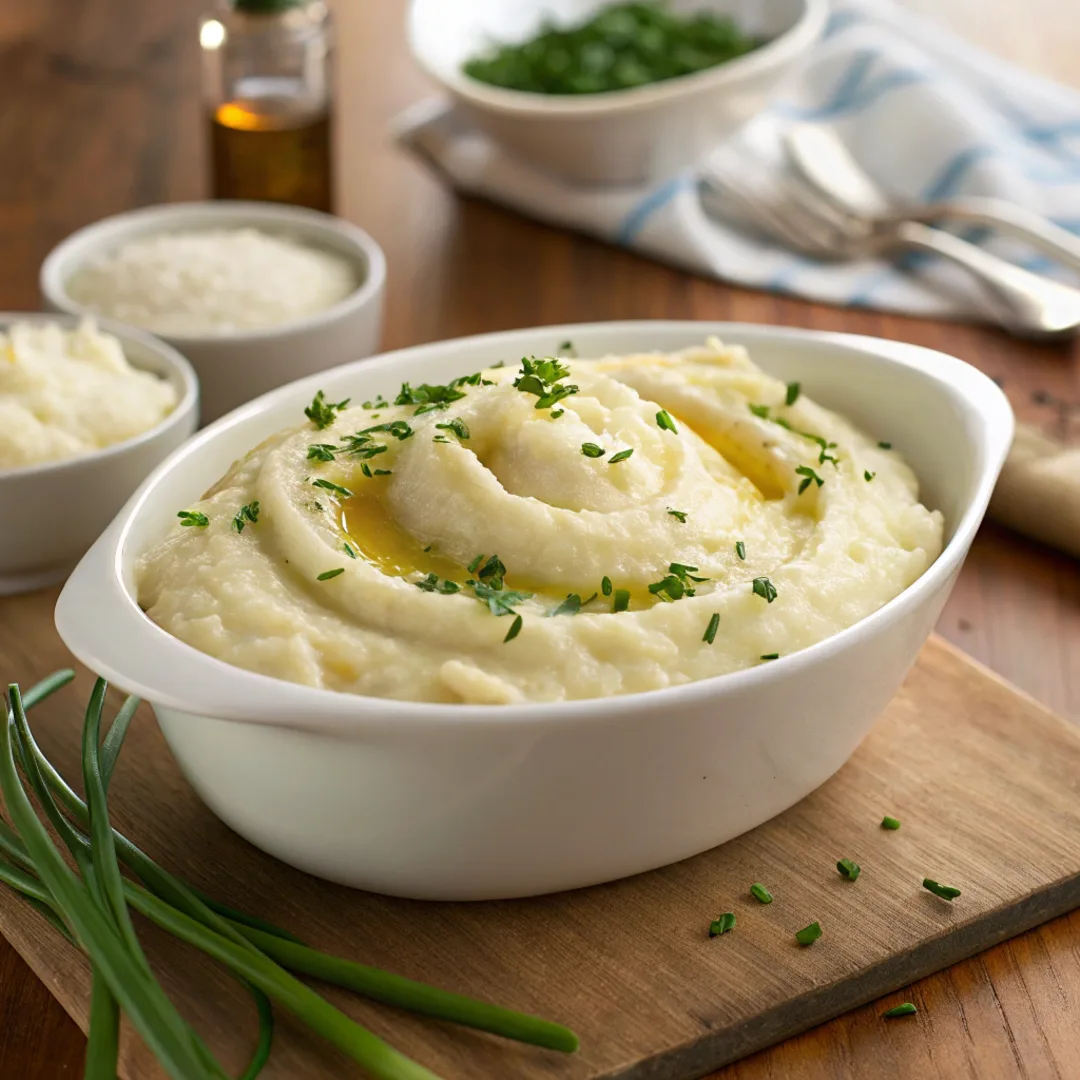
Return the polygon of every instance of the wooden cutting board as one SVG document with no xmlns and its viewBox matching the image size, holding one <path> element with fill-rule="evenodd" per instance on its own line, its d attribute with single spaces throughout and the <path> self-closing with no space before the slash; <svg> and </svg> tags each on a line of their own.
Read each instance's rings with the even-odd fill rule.
<svg viewBox="0 0 1080 1080">
<path fill-rule="evenodd" d="M 314 946 L 568 1023 L 580 1033 L 583 1048 L 573 1058 L 418 1019 L 331 990 L 328 996 L 392 1043 L 449 1080 L 644 1078 L 663 1080 L 692 1078 L 783 1039 L 1080 905 L 1080 733 L 938 639 L 932 639 L 900 693 L 850 763 L 832 780 L 789 812 L 721 848 L 659 871 L 605 886 L 535 900 L 470 904 L 439 904 L 393 900 L 322 883 L 264 856 L 216 822 L 180 776 L 149 713 L 135 723 L 109 794 L 117 825 L 163 864 L 221 899 L 283 925 Z M 207 961 L 151 928 L 140 925 L 152 960 L 173 996 L 235 1074 L 245 1060 L 255 1028 L 245 994 Z M 0 894 L 0 928 L 80 1025 L 86 1025 L 87 967 L 25 904 L 4 889 Z M 356 1067 L 295 1027 L 282 1012 L 267 1080 L 337 1080 L 360 1074 Z M 91 681 L 84 671 L 77 683 L 35 711 L 31 720 L 46 753 L 70 777 L 77 776 L 80 715 Z M 3 602 L 0 649 L 9 669 L 41 675 L 43 649 L 28 655 L 12 630 L 42 606 L 42 596 Z M 128 1031 L 123 1047 L 123 1080 L 147 1080 L 161 1075 L 138 1039 Z M 952 905 L 920 888 L 924 875 L 963 889 Z M 736 931 L 710 941 L 708 922 L 725 909 L 737 914 Z M 798 947 L 792 934 L 817 919 L 825 935 L 809 948 Z M 854 884 L 841 878 L 833 866 L 839 857 L 851 857 L 864 868 Z M 776 902 L 762 907 L 746 891 L 754 880 L 767 884 Z M 903 821 L 898 833 L 879 828 L 885 812 Z M 933 1024 L 926 1014 L 896 1023 Z"/>
</svg>

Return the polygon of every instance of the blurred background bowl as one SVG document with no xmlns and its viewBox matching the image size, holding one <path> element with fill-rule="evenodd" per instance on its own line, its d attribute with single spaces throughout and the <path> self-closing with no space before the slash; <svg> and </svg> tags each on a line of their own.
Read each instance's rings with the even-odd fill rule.
<svg viewBox="0 0 1080 1080">
<path fill-rule="evenodd" d="M 742 29 L 767 43 L 748 54 L 697 73 L 630 89 L 583 95 L 550 95 L 509 90 L 483 83 L 464 74 L 462 64 L 496 43 L 519 43 L 534 37 L 546 18 L 560 25 L 580 23 L 611 2 L 604 0 L 412 0 L 408 21 L 409 44 L 420 65 L 449 93 L 469 123 L 532 164 L 573 181 L 592 183 L 640 183 L 698 161 L 716 142 L 758 113 L 786 74 L 820 36 L 828 14 L 829 0 L 671 0 L 670 9 L 678 14 L 706 10 L 731 16 Z"/>
<path fill-rule="evenodd" d="M 170 381 L 177 393 L 177 406 L 159 424 L 136 437 L 92 453 L 48 463 L 10 469 L 0 468 L 0 595 L 24 592 L 64 579 L 149 473 L 194 432 L 198 425 L 198 382 L 190 364 L 171 347 L 146 333 L 109 320 L 97 319 L 98 328 L 118 338 L 130 365 Z M 78 324 L 79 317 L 20 313 L 0 313 L 0 330 L 19 322 L 52 323 L 71 330 Z"/>
<path fill-rule="evenodd" d="M 226 201 L 181 203 L 150 207 L 109 217 L 73 233 L 51 252 L 41 267 L 40 287 L 46 309 L 77 315 L 94 314 L 67 295 L 67 284 L 82 264 L 112 252 L 133 239 L 159 234 L 208 229 L 252 228 L 345 257 L 357 267 L 360 285 L 341 302 L 313 315 L 273 327 L 214 334 L 166 334 L 158 335 L 189 359 L 200 378 L 203 422 L 208 422 L 252 398 L 301 377 L 372 354 L 379 344 L 386 273 L 384 253 L 366 232 L 342 218 L 298 207 L 272 203 Z"/>
</svg>

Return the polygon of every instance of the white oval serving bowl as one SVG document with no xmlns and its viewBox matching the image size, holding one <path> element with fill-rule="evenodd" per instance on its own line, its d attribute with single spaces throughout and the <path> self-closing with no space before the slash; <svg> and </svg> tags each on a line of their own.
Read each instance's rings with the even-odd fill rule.
<svg viewBox="0 0 1080 1080">
<path fill-rule="evenodd" d="M 750 325 L 660 321 L 537 328 L 408 348 L 297 383 L 249 404 L 202 432 L 157 470 L 78 567 L 60 598 L 55 617 L 60 635 L 80 661 L 153 704 L 166 739 L 192 785 L 221 818 L 255 845 L 312 874 L 375 891 L 416 898 L 475 899 L 530 895 L 594 884 L 654 868 L 714 847 L 779 813 L 824 782 L 846 761 L 900 684 L 944 605 L 984 511 L 1011 440 L 1014 419 L 1005 397 L 990 379 L 957 359 L 924 348 L 870 338 Z M 394 394 L 403 380 L 435 382 L 524 354 L 546 354 L 569 338 L 582 356 L 676 349 L 701 343 L 708 334 L 748 346 L 759 365 L 892 443 L 921 477 L 923 501 L 945 514 L 947 544 L 940 558 L 911 587 L 870 617 L 821 643 L 767 665 L 670 689 L 612 698 L 545 704 L 482 707 L 404 702 L 345 695 L 284 682 L 228 666 L 169 636 L 138 609 L 133 581 L 134 562 L 170 528 L 178 510 L 214 483 L 234 459 L 298 418 L 318 388 L 335 398 Z"/>
<path fill-rule="evenodd" d="M 198 420 L 198 385 L 194 371 L 184 358 L 169 346 L 150 335 L 104 319 L 96 319 L 98 328 L 118 338 L 131 365 L 169 380 L 177 392 L 177 404 L 172 412 L 153 428 L 132 439 L 87 454 L 31 466 L 0 469 L 0 595 L 26 592 L 62 580 L 107 526 L 145 477 L 197 429 Z M 77 326 L 78 318 L 36 313 L 0 313 L 0 329 L 18 322 L 57 324 L 66 327 Z"/>
<path fill-rule="evenodd" d="M 304 376 L 369 355 L 378 348 L 386 274 L 385 258 L 379 246 L 366 232 L 342 218 L 298 207 L 264 202 L 222 201 L 169 204 L 149 207 L 110 217 L 79 230 L 64 240 L 46 258 L 40 272 L 40 288 L 46 309 L 74 314 L 94 314 L 67 295 L 67 283 L 84 263 L 113 251 L 133 239 L 162 233 L 250 227 L 341 255 L 359 268 L 360 284 L 355 292 L 331 307 L 306 318 L 263 329 L 214 334 L 168 334 L 158 335 L 190 359 L 200 378 L 203 422 L 210 421 L 248 400 Z"/>
<path fill-rule="evenodd" d="M 462 64 L 495 42 L 523 42 L 534 36 L 545 16 L 562 25 L 581 22 L 611 0 L 413 0 L 408 14 L 408 39 L 412 52 L 424 70 L 450 94 L 466 121 L 536 167 L 579 183 L 632 184 L 667 175 L 681 167 L 699 161 L 717 142 L 761 111 L 781 81 L 823 33 L 830 0 L 675 0 L 669 5 L 676 13 L 707 9 L 731 16 L 747 31 L 768 41 L 752 52 L 705 71 L 636 88 L 586 95 L 548 95 L 509 90 L 484 83 L 463 74 Z"/>
</svg>

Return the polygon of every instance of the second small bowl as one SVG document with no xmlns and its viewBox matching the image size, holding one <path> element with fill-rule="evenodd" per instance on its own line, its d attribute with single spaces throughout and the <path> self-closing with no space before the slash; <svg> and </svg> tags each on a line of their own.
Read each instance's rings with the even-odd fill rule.
<svg viewBox="0 0 1080 1080">
<path fill-rule="evenodd" d="M 385 259 L 380 247 L 367 233 L 341 218 L 297 207 L 259 202 L 226 201 L 182 203 L 150 207 L 110 217 L 75 232 L 51 252 L 41 267 L 40 286 L 46 309 L 74 315 L 95 314 L 69 296 L 66 284 L 80 267 L 136 238 L 204 229 L 253 228 L 343 256 L 357 266 L 360 283 L 357 289 L 340 302 L 312 316 L 268 328 L 216 334 L 157 334 L 189 359 L 200 378 L 203 422 L 208 422 L 248 400 L 293 380 L 372 354 L 378 348 L 386 274 Z"/>
</svg>

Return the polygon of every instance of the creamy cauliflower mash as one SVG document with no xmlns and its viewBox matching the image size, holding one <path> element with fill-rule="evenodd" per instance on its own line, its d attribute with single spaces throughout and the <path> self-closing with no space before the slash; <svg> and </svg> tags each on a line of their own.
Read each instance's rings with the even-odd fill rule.
<svg viewBox="0 0 1080 1080">
<path fill-rule="evenodd" d="M 130 366 L 116 337 L 98 330 L 89 319 L 72 331 L 53 323 L 15 323 L 5 332 L 0 329 L 0 469 L 24 467 L 83 455 L 135 437 L 159 424 L 177 405 L 177 393 L 169 382 Z"/>
<path fill-rule="evenodd" d="M 582 699 L 657 689 L 763 664 L 820 641 L 871 614 L 917 579 L 942 550 L 942 515 L 919 504 L 917 480 L 895 451 L 756 367 L 743 350 L 713 341 L 683 352 L 580 360 L 530 358 L 435 386 L 405 384 L 392 400 L 332 402 L 319 395 L 296 424 L 253 449 L 200 502 L 181 508 L 174 530 L 142 558 L 137 573 L 139 602 L 158 625 L 196 648 L 241 668 L 316 687 L 399 699 L 484 704 Z"/>
</svg>

